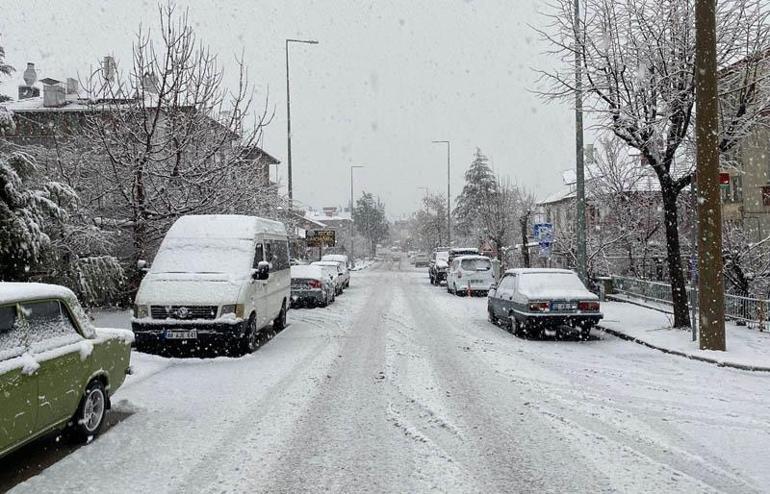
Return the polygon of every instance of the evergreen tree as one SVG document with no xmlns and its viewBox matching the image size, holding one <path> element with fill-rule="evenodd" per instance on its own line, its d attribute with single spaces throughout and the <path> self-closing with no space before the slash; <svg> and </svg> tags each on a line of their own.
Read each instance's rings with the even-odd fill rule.
<svg viewBox="0 0 770 494">
<path fill-rule="evenodd" d="M 488 159 L 477 147 L 474 158 L 469 168 L 465 173 L 465 184 L 461 193 L 456 200 L 456 204 L 453 214 L 455 218 L 455 228 L 460 235 L 480 241 L 485 239 L 483 224 L 483 210 L 482 205 L 488 203 L 497 193 L 497 182 L 496 177 L 488 163 Z"/>
<path fill-rule="evenodd" d="M 376 246 L 378 242 L 386 238 L 389 230 L 388 223 L 385 213 L 384 205 L 379 199 L 375 199 L 371 193 L 364 193 L 361 198 L 357 200 L 356 206 L 353 210 L 353 221 L 358 232 L 367 239 L 370 244 L 370 249 L 371 255 L 376 255 Z"/>
<path fill-rule="evenodd" d="M 0 44 L 0 75 L 6 76 L 6 77 L 10 76 L 14 69 L 13 67 L 5 63 L 5 54 L 4 49 Z M 7 101 L 10 99 L 9 97 L 0 93 L 0 102 Z"/>
</svg>

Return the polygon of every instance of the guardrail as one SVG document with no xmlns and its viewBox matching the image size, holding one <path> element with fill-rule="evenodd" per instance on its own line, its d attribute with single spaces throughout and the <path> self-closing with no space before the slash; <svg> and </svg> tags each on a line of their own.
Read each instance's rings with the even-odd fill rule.
<svg viewBox="0 0 770 494">
<path fill-rule="evenodd" d="M 747 297 L 730 294 L 725 294 L 725 314 L 727 318 L 737 321 L 750 327 L 764 331 L 768 330 L 768 309 L 770 305 L 770 300 Z M 612 276 L 612 288 L 614 292 L 662 304 L 672 304 L 671 287 L 668 283 L 616 276 Z M 688 286 L 688 298 L 692 304 L 695 290 Z"/>
</svg>

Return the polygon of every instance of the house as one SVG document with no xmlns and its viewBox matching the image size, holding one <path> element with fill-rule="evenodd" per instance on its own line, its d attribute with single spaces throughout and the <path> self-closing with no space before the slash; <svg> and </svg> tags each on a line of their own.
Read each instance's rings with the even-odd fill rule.
<svg viewBox="0 0 770 494">
<path fill-rule="evenodd" d="M 325 225 L 325 229 L 334 230 L 335 240 L 335 246 L 327 246 L 325 252 L 347 253 L 350 249 L 350 236 L 353 226 L 353 222 L 349 211 L 342 211 L 337 207 L 324 207 L 321 212 L 310 210 L 306 211 L 305 218 Z"/>
</svg>

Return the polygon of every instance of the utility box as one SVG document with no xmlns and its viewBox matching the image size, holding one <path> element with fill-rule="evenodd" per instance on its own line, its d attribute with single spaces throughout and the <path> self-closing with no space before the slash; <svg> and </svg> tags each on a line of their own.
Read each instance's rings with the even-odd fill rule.
<svg viewBox="0 0 770 494">
<path fill-rule="evenodd" d="M 599 295 L 600 301 L 605 301 L 606 295 L 614 293 L 613 288 L 613 281 L 612 277 L 598 277 L 596 278 L 599 290 Z"/>
</svg>

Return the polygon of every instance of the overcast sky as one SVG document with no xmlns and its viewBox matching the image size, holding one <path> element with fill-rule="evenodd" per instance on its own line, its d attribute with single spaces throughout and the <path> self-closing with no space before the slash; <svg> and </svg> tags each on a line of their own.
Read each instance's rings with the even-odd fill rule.
<svg viewBox="0 0 770 494">
<path fill-rule="evenodd" d="M 224 65 L 234 69 L 232 59 L 242 49 L 259 97 L 268 97 L 276 116 L 264 135 L 264 148 L 280 159 L 279 178 L 286 183 L 286 103 L 284 39 L 290 37 L 319 39 L 320 45 L 292 45 L 291 56 L 294 198 L 312 206 L 346 205 L 349 199 L 349 165 L 362 164 L 367 168 L 356 171 L 356 196 L 362 189 L 380 195 L 393 219 L 416 209 L 426 187 L 435 192 L 446 192 L 446 148 L 430 143 L 434 139 L 452 140 L 452 196 L 461 190 L 464 173 L 477 146 L 490 157 L 494 169 L 542 197 L 562 186 L 561 171 L 574 164 L 573 116 L 568 107 L 545 103 L 529 91 L 537 86 L 533 67 L 549 67 L 558 62 L 543 55 L 544 46 L 527 24 L 544 24 L 538 12 L 546 0 L 409 0 L 397 1 L 179 0 L 177 5 L 188 8 L 198 35 L 220 54 Z M 4 0 L 0 20 L 0 43 L 5 47 L 7 62 L 18 68 L 13 80 L 3 83 L 2 92 L 14 96 L 27 61 L 36 62 L 39 78 L 83 75 L 107 53 L 127 62 L 138 23 L 157 25 L 157 4 L 149 0 L 72 0 L 62 1 Z"/>
</svg>

